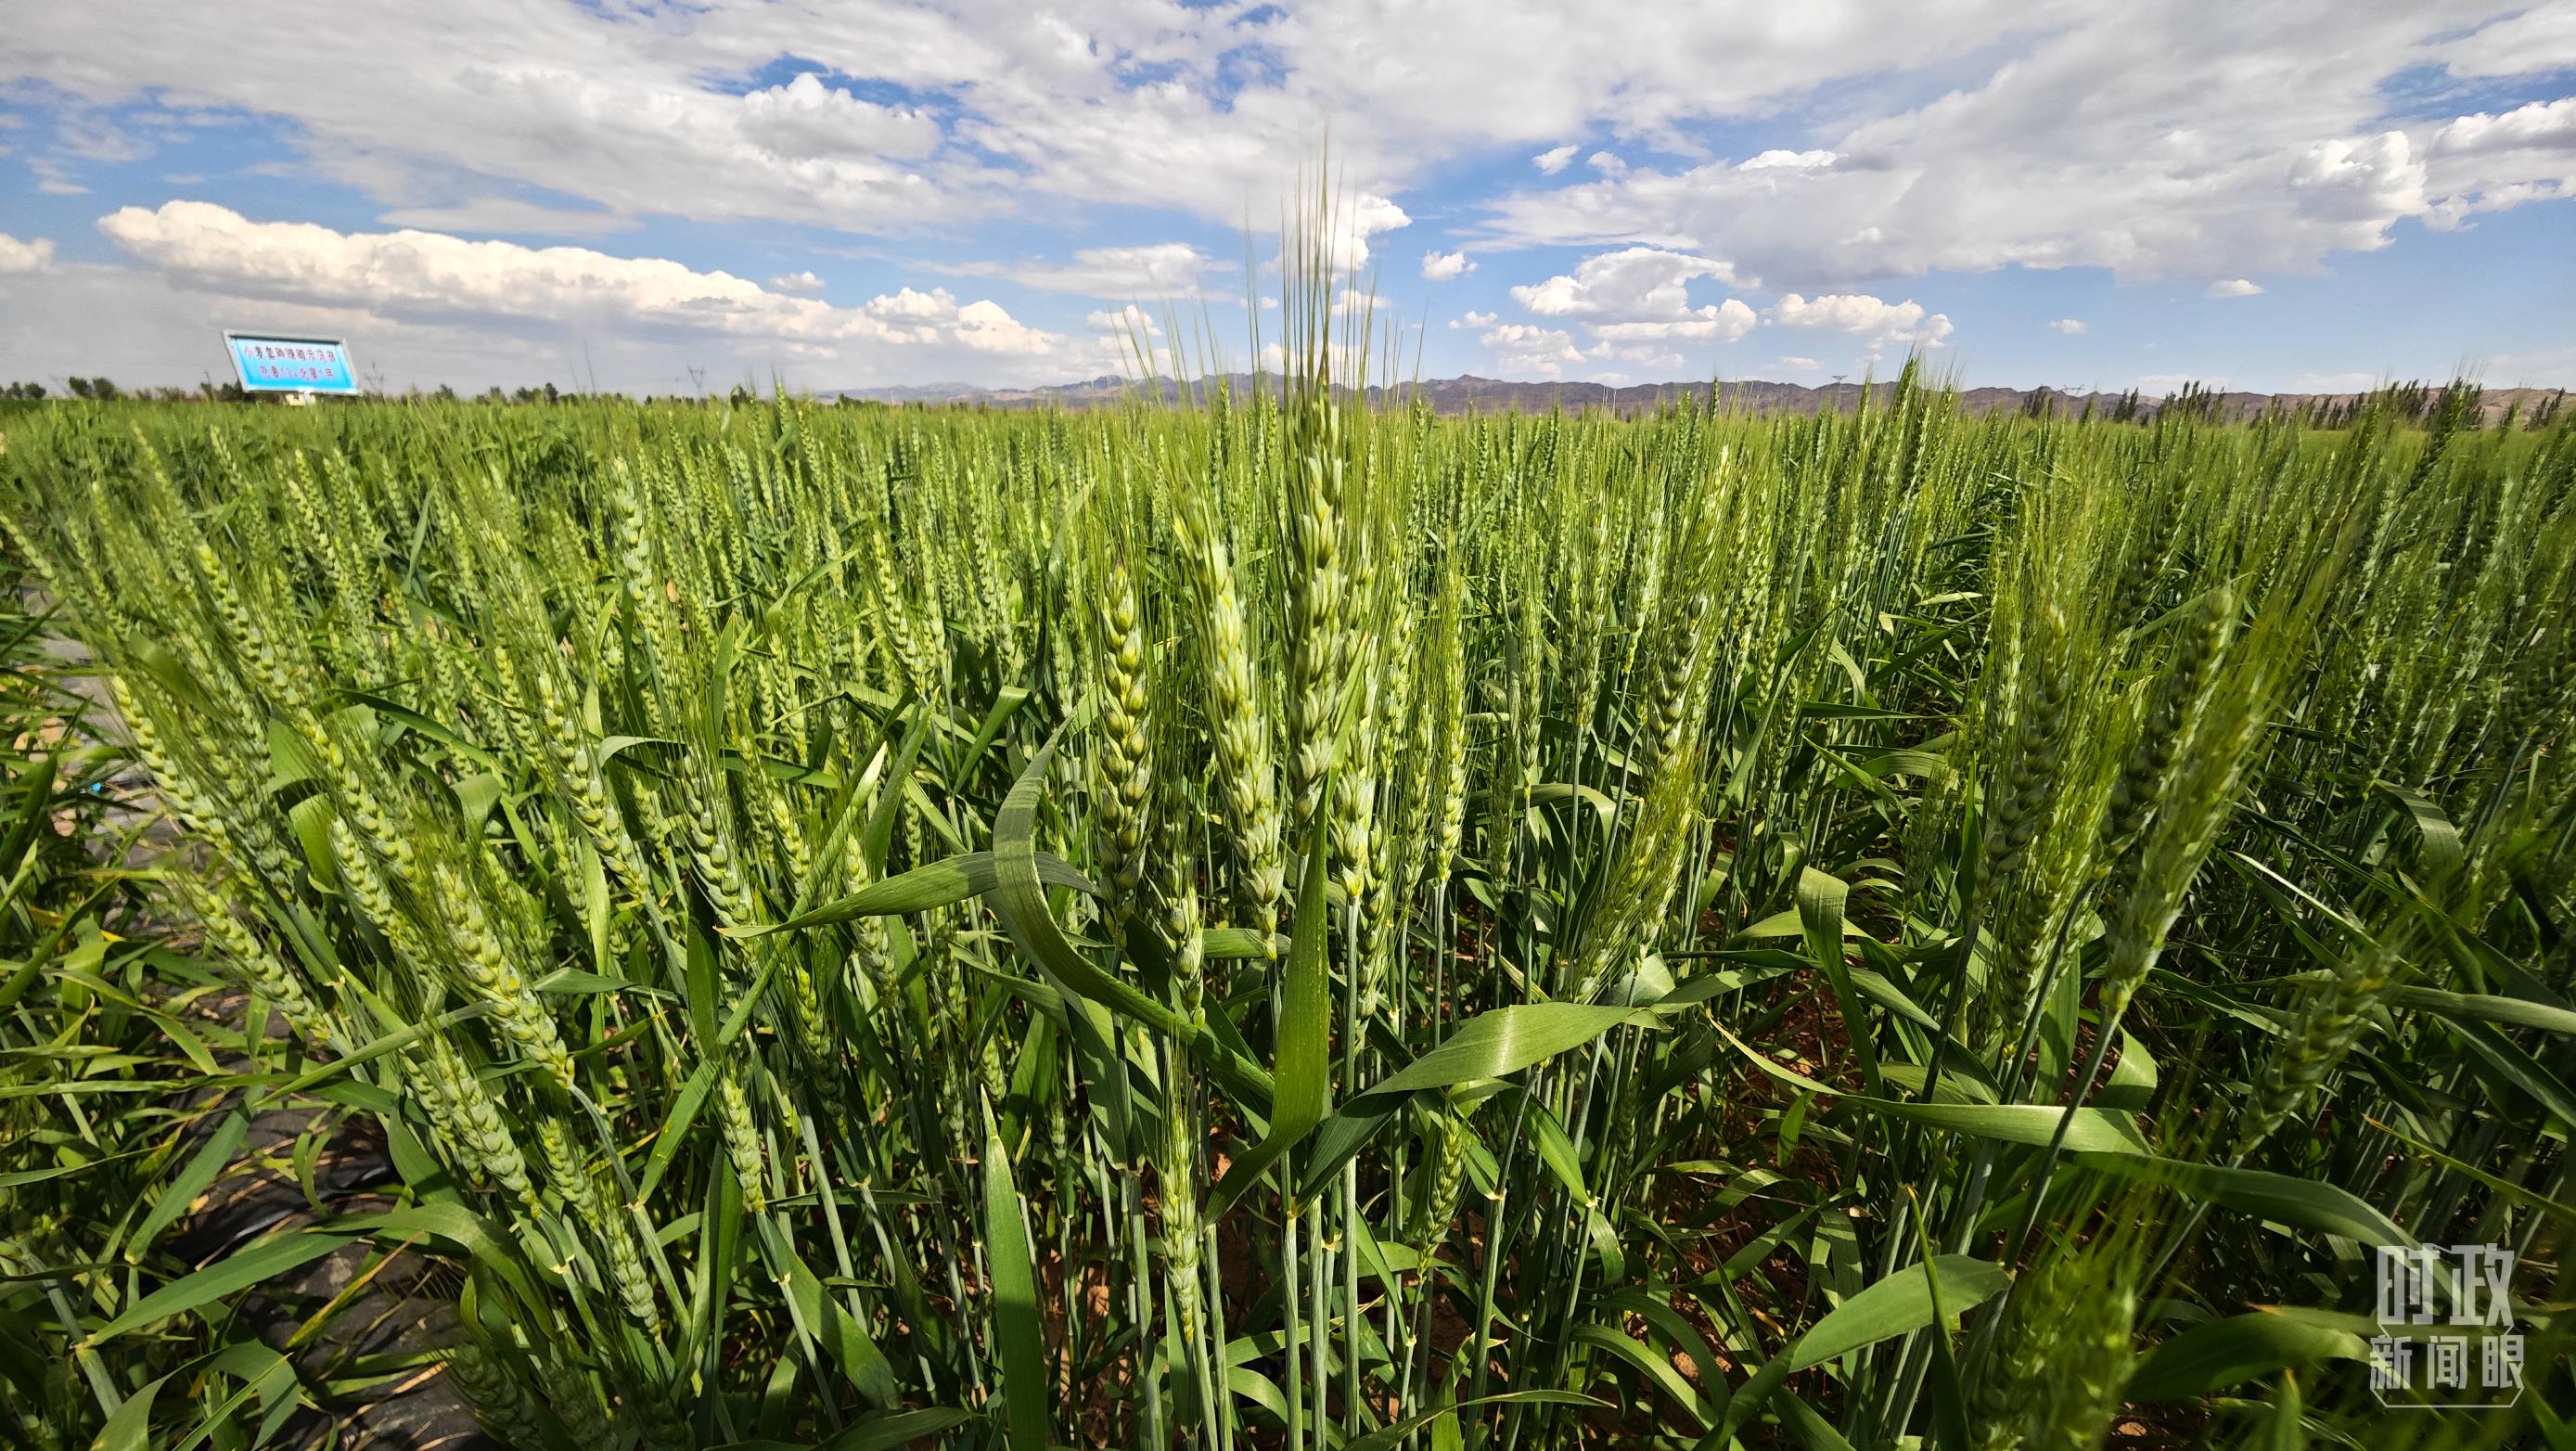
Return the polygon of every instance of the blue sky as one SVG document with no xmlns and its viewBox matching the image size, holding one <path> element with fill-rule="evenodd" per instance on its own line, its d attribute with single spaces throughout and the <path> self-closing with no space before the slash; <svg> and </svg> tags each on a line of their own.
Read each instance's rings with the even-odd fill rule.
<svg viewBox="0 0 2576 1451">
<path fill-rule="evenodd" d="M 1118 371 L 1134 314 L 1204 326 L 1244 362 L 1296 178 L 1329 152 L 1342 195 L 1332 254 L 1428 374 L 1637 382 L 1716 376 L 1813 382 L 1885 368 L 1918 348 L 1970 384 L 2166 389 L 2189 377 L 2263 391 L 2326 391 L 2469 368 L 2494 385 L 2576 386 L 2576 5 L 2182 4 L 2121 10 L 2064 0 L 1571 8 L 1512 0 L 1260 4 L 558 0 L 297 6 L 134 0 L 109 24 L 65 6 L 17 15 L 0 50 L 0 377 L 185 383 L 223 374 L 222 328 L 337 333 L 384 385 L 581 384 L 660 393 L 774 377 L 811 389 L 957 381 L 1026 386 Z"/>
</svg>

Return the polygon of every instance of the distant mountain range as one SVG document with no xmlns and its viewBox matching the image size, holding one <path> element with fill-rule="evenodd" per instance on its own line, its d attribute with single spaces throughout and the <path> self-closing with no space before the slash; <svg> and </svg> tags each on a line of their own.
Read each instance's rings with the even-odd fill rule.
<svg viewBox="0 0 2576 1451">
<path fill-rule="evenodd" d="M 1619 414 L 1644 413 L 1687 396 L 1705 396 L 1709 382 L 1670 382 L 1614 386 L 1591 382 L 1514 382 L 1465 375 L 1416 383 L 1396 391 L 1418 393 L 1439 413 L 1604 409 Z M 1025 389 L 994 389 L 956 382 L 837 391 L 822 396 L 887 404 L 960 405 L 1006 409 L 1057 408 L 1080 410 L 1158 394 L 1168 402 L 1180 396 L 1183 387 L 1167 377 L 1146 384 L 1114 374 L 1085 381 Z M 1858 404 L 1864 385 L 1842 382 L 1820 387 L 1755 380 L 1717 383 L 1722 403 L 1760 413 L 1812 414 L 1829 405 L 1846 412 Z M 2057 412 L 2080 412 L 2090 403 L 2098 414 L 2121 408 L 2125 394 L 1985 387 L 1962 391 L 1962 407 L 1972 415 L 2032 408 L 2043 394 Z M 2357 394 L 2278 394 L 2228 392 L 2214 394 L 2210 408 L 2231 419 L 2253 417 L 2274 409 L 2348 404 Z M 2481 401 L 2486 421 L 2492 422 L 2511 406 L 2525 416 L 2563 396 L 2566 389 L 2488 389 Z M 2129 406 L 2150 415 L 2165 405 L 2161 398 L 2138 398 Z M 1254 385 L 1253 376 L 1240 373 L 1225 379 L 1239 395 Z M 1892 382 L 1869 385 L 1882 398 L 1894 388 Z M 1380 401 L 1387 390 L 1371 387 L 1371 402 Z M 1191 389 L 1211 388 L 1215 380 L 1199 380 Z"/>
</svg>

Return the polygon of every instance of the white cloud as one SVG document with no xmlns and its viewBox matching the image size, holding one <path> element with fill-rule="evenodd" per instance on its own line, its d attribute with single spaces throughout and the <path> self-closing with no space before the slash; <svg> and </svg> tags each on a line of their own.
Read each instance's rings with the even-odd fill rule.
<svg viewBox="0 0 2576 1451">
<path fill-rule="evenodd" d="M 954 339 L 978 351 L 1012 353 L 1045 353 L 1053 350 L 1056 335 L 1019 324 L 1002 306 L 987 299 L 955 306 L 950 332 Z M 941 307 L 951 303 L 943 288 L 931 294 L 931 301 Z M 863 309 L 871 314 L 889 299 L 879 296 Z M 920 295 L 907 288 L 897 295 L 916 300 Z M 916 332 L 911 341 L 927 341 Z"/>
<path fill-rule="evenodd" d="M 1092 311 L 1086 317 L 1086 324 L 1092 331 L 1124 339 L 1140 337 L 1157 338 L 1163 336 L 1163 330 L 1153 316 L 1135 304 L 1131 303 L 1117 309 Z"/>
<path fill-rule="evenodd" d="M 796 295 L 809 295 L 818 294 L 825 290 L 826 284 L 822 278 L 810 270 L 803 270 L 798 272 L 776 275 L 768 279 L 767 286 L 773 291 Z"/>
<path fill-rule="evenodd" d="M 0 375 L 47 380 L 65 375 L 108 376 L 129 387 L 221 381 L 232 376 L 220 339 L 223 329 L 248 327 L 348 339 L 363 382 L 396 390 L 449 384 L 467 392 L 553 383 L 562 388 L 684 395 L 742 386 L 765 392 L 775 379 L 792 389 L 826 390 L 963 377 L 998 383 L 1044 383 L 1120 371 L 1119 349 L 1080 339 L 1040 356 L 980 353 L 959 344 L 888 346 L 758 339 L 676 331 L 533 325 L 479 317 L 394 318 L 356 307 L 293 302 L 178 286 L 136 266 L 59 261 L 43 273 L 0 274 Z"/>
<path fill-rule="evenodd" d="M 1425 253 L 1420 276 L 1431 281 L 1449 281 L 1476 270 L 1476 266 L 1463 249 L 1444 253 L 1433 250 Z"/>
<path fill-rule="evenodd" d="M 548 207 L 513 198 L 483 197 L 451 205 L 392 208 L 380 214 L 378 220 L 388 226 L 452 232 L 475 232 L 557 236 L 596 236 L 635 227 L 633 218 L 613 212 Z"/>
<path fill-rule="evenodd" d="M 2205 289 L 2204 295 L 2211 298 L 2236 298 L 2261 294 L 2265 289 L 2246 278 L 2214 279 Z"/>
<path fill-rule="evenodd" d="M 2439 47 L 2451 75 L 2466 77 L 2512 76 L 2576 67 L 2576 6 L 2563 3 L 2544 3 L 2451 40 Z"/>
<path fill-rule="evenodd" d="M 2456 76 L 2538 73 L 2576 62 L 2576 8 L 2481 0 L 2472 6 L 2294 3 L 2109 9 L 2062 0 L 1948 0 L 1938 7 L 1809 6 L 1787 20 L 1763 6 L 1622 6 L 1572 24 L 1553 0 L 1319 0 L 1293 7 L 1185 7 L 1166 0 L 1068 0 L 1034 19 L 986 0 L 749 0 L 532 6 L 506 0 L 366 7 L 324 34 L 281 0 L 125 0 L 114 28 L 69 5 L 14 14 L 0 76 L 62 99 L 55 149 L 19 147 L 44 187 L 78 186 L 65 160 L 164 144 L 186 115 L 273 117 L 317 179 L 354 185 L 394 210 L 461 208 L 526 185 L 624 215 L 776 220 L 869 232 L 907 231 L 1071 205 L 1176 208 L 1229 227 L 1272 217 L 1285 182 L 1330 139 L 1343 184 L 1392 203 L 1454 158 L 1511 147 L 1553 177 L 1580 154 L 1563 136 L 1616 135 L 1665 155 L 1697 155 L 1704 122 L 1764 123 L 1779 146 L 1674 172 L 1643 166 L 1498 202 L 1495 240 L 1662 247 L 1731 257 L 1813 289 L 1941 268 L 2098 266 L 2129 276 L 2214 276 L 2310 268 L 2335 251 L 2379 245 L 2400 216 L 2449 216 L 2561 194 L 2559 174 L 2482 176 L 2464 197 L 2434 164 L 2424 192 L 2410 188 L 2434 126 L 2406 126 L 2407 154 L 2386 138 L 2387 81 L 2412 67 L 2445 66 Z M 407 216 L 404 223 L 479 229 L 453 217 Z"/>
<path fill-rule="evenodd" d="M 1672 349 L 1651 344 L 1634 346 L 1616 347 L 1602 344 L 1589 351 L 1588 356 L 1601 356 L 1606 348 L 1611 355 L 1648 369 L 1669 370 L 1682 368 L 1686 362 L 1685 355 Z"/>
<path fill-rule="evenodd" d="M 1234 270 L 1237 264 L 1216 261 L 1185 242 L 1079 249 L 1068 264 L 1031 263 L 1006 269 L 1012 279 L 1030 287 L 1115 300 L 1165 300 L 1197 297 L 1205 290 L 1210 273 Z"/>
<path fill-rule="evenodd" d="M 2166 280 L 2299 275 L 2405 234 L 2403 220 L 2455 227 L 2493 210 L 2576 196 L 2576 166 L 2554 127 L 2567 103 L 2463 85 L 2500 114 L 2426 115 L 2422 75 L 2547 77 L 2576 62 L 2576 7 L 2565 0 L 2469 0 L 2445 7 L 2367 0 L 2108 8 L 2061 0 L 1946 0 L 1939 6 L 1626 6 L 1571 23 L 1557 0 L 1312 0 L 1290 6 L 1186 6 L 1171 0 L 1064 0 L 1035 17 L 990 0 L 705 0 L 532 6 L 513 0 L 358 6 L 321 28 L 283 0 L 123 0 L 110 27 L 80 6 L 21 7 L 0 50 L 0 84 L 30 124 L 8 139 L 26 187 L 73 194 L 102 165 L 248 118 L 301 182 L 353 188 L 392 228 L 576 239 L 656 215 L 931 236 L 948 251 L 991 215 L 1051 228 L 1124 206 L 1181 211 L 1223 227 L 1271 225 L 1287 182 L 1331 140 L 1337 187 L 1421 211 L 1413 189 L 1461 158 L 1529 157 L 1528 190 L 1494 200 L 1473 251 L 1542 243 L 1726 258 L 1806 293 L 1846 293 L 1937 270 L 2082 267 Z M 1189 295 L 1208 277 L 1076 280 L 1081 261 L 1030 267 L 1061 290 L 1114 301 Z M 1580 171 L 1574 137 L 1612 139 L 1632 157 L 1622 173 Z M 1347 273 L 1391 225 L 1333 249 Z M 1738 157 L 1709 156 L 1709 134 L 1750 135 Z"/>
<path fill-rule="evenodd" d="M 1814 288 L 1941 270 L 2100 267 L 2128 279 L 2315 271 L 2331 254 L 2386 246 L 2396 222 L 2417 216 L 2439 226 L 2471 212 L 2576 194 L 2576 164 L 2553 144 L 2524 145 L 2473 164 L 2462 150 L 2477 118 L 2393 127 L 2386 119 L 2389 81 L 2446 49 L 2455 69 L 2521 69 L 2512 45 L 2452 42 L 2471 15 L 2392 3 L 2337 6 L 2305 0 L 2277 6 L 2176 5 L 2145 12 L 2034 5 L 2023 13 L 2034 30 L 1908 109 L 1868 112 L 1809 146 L 1673 169 L 1644 166 L 1570 186 L 1519 191 L 1490 202 L 1489 238 L 1539 246 L 1637 242 L 1725 256 Z M 2576 7 L 2561 2 L 2544 23 L 2525 17 L 2506 40 L 2576 48 Z M 2513 111 L 2513 137 L 2555 134 L 2554 101 Z M 1901 83 L 1872 86 L 1872 94 L 1924 94 Z M 1906 29 L 1874 6 L 1854 10 Z"/>
<path fill-rule="evenodd" d="M 57 142 L 62 152 L 80 159 L 124 164 L 151 156 L 154 146 L 149 139 L 105 116 L 92 113 L 64 115 L 57 120 Z"/>
<path fill-rule="evenodd" d="M 2516 150 L 2525 148 L 2554 151 L 2576 150 L 2576 96 L 2547 102 L 2534 102 L 2499 115 L 2480 113 L 2457 118 L 2438 129 L 2432 139 L 2432 151 L 2439 156 Z"/>
<path fill-rule="evenodd" d="M 2082 335 L 2089 331 L 2088 324 L 2083 320 L 2067 317 L 2048 321 L 2045 326 L 2050 329 L 2065 335 L 2072 336 Z"/>
<path fill-rule="evenodd" d="M 2366 391 L 2376 386 L 2379 381 L 2378 375 L 2366 372 L 2344 372 L 2331 374 L 2299 373 L 2290 383 L 2290 391 L 2304 393 L 2354 393 Z"/>
<path fill-rule="evenodd" d="M 903 288 L 851 308 L 782 294 L 725 272 L 700 272 L 668 259 L 618 257 L 578 247 L 532 248 L 500 241 L 473 242 L 430 232 L 343 233 L 312 224 L 255 222 L 211 203 L 173 201 L 156 210 L 128 206 L 101 219 L 98 228 L 123 251 L 179 286 L 237 300 L 245 313 L 267 306 L 337 310 L 363 319 L 507 333 L 652 338 L 730 345 L 733 352 L 855 361 L 918 350 L 946 357 L 1040 358 L 1058 352 L 1061 336 L 1024 325 L 990 300 L 961 302 L 944 289 Z"/>
<path fill-rule="evenodd" d="M 27 163 L 37 178 L 37 191 L 50 195 L 85 195 L 90 189 L 75 180 L 67 166 L 52 157 L 34 157 Z"/>
<path fill-rule="evenodd" d="M 709 221 L 759 216 L 879 233 L 991 213 L 1007 203 L 991 164 L 951 149 L 928 110 L 873 104 L 806 73 L 770 88 L 743 89 L 742 79 L 805 48 L 746 43 L 741 9 L 725 3 L 648 22 L 618 6 L 529 7 L 493 0 L 418 7 L 372 5 L 319 28 L 282 0 L 247 0 L 222 15 L 184 0 L 143 0 L 123 17 L 136 31 L 121 48 L 72 16 L 14 17 L 0 79 L 34 81 L 64 96 L 67 115 L 116 106 L 139 133 L 184 131 L 188 117 L 275 116 L 304 154 L 296 169 L 308 177 L 354 185 L 391 207 L 445 207 L 516 184 L 541 188 L 625 215 L 675 214 Z M 881 57 L 838 73 L 879 78 L 908 40 L 901 17 L 880 18 Z"/>
<path fill-rule="evenodd" d="M 942 141 L 938 121 L 919 109 L 883 107 L 827 85 L 809 71 L 782 85 L 742 96 L 743 132 L 779 156 L 803 160 L 859 152 L 910 160 L 928 156 Z"/>
<path fill-rule="evenodd" d="M 2562 346 L 2523 352 L 2502 353 L 2488 359 L 2483 375 L 2492 386 L 2521 386 L 2567 388 L 2576 389 L 2576 346 Z"/>
<path fill-rule="evenodd" d="M 1679 316 L 1687 310 L 1686 283 L 1702 277 L 1730 285 L 1742 285 L 1732 265 L 1722 260 L 1681 254 L 1648 247 L 1636 247 L 1584 258 L 1573 275 L 1557 275 L 1537 284 L 1512 287 L 1512 296 L 1532 312 L 1547 316 L 1603 316 L 1622 320 Z"/>
<path fill-rule="evenodd" d="M 1493 357 L 1498 369 L 1507 374 L 1536 374 L 1547 377 L 1561 377 L 1565 365 L 1583 362 L 1584 354 L 1574 346 L 1570 333 L 1526 324 L 1499 324 L 1482 333 L 1479 340 Z"/>
<path fill-rule="evenodd" d="M 22 240 L 0 232 L 0 274 L 26 273 L 42 270 L 51 264 L 55 244 L 49 239 Z"/>
<path fill-rule="evenodd" d="M 1470 310 L 1457 319 L 1453 319 L 1447 326 L 1452 329 L 1480 329 L 1492 327 L 1500 321 L 1498 315 L 1492 312 Z"/>
<path fill-rule="evenodd" d="M 2371 229 L 2367 235 L 2354 235 L 2343 244 L 2355 250 L 2372 250 L 2386 243 L 2385 226 L 2396 218 L 2421 212 L 2425 206 L 2426 168 L 2413 154 L 2413 145 L 2402 131 L 2388 131 L 2364 138 L 2323 140 L 2307 148 L 2292 165 L 2288 177 L 2289 196 L 2302 217 L 2334 226 Z"/>
<path fill-rule="evenodd" d="M 1579 318 L 1594 339 L 1619 345 L 1682 339 L 1733 342 L 1758 324 L 1753 309 L 1735 298 L 1692 307 L 1687 290 L 1693 280 L 1706 279 L 1732 284 L 1740 281 L 1731 263 L 1642 246 L 1585 258 L 1574 271 L 1510 289 L 1515 300 L 1537 316 Z"/>
<path fill-rule="evenodd" d="M 1374 238 L 1381 233 L 1408 227 L 1412 219 L 1394 202 L 1382 196 L 1362 192 L 1356 196 L 1338 201 L 1331 209 L 1329 230 L 1325 239 L 1328 264 L 1334 276 L 1347 276 L 1368 266 Z"/>
<path fill-rule="evenodd" d="M 1768 366 L 1773 370 L 1787 372 L 1813 373 L 1822 371 L 1821 363 L 1817 359 L 1801 356 L 1790 355 L 1776 359 Z"/>
<path fill-rule="evenodd" d="M 1584 324 L 1594 338 L 1616 343 L 1640 342 L 1650 340 L 1683 340 L 1732 342 L 1740 339 L 1757 327 L 1758 319 L 1753 309 L 1740 300 L 1729 298 L 1720 303 L 1692 309 L 1683 317 L 1659 321 L 1595 322 Z"/>
<path fill-rule="evenodd" d="M 1828 150 L 1793 151 L 1782 149 L 1773 149 L 1761 153 L 1738 164 L 1737 171 L 1754 171 L 1787 168 L 1799 170 L 1814 170 L 1832 166 L 1839 158 L 1838 153 Z"/>
<path fill-rule="evenodd" d="M 1614 177 L 1624 174 L 1628 169 L 1627 163 L 1615 154 L 1605 150 L 1595 152 L 1586 159 L 1587 165 L 1597 172 Z"/>
<path fill-rule="evenodd" d="M 1809 298 L 1797 293 L 1786 293 L 1764 314 L 1769 321 L 1783 327 L 1838 331 L 1864 339 L 1874 349 L 1891 344 L 1937 347 L 1953 332 L 1953 326 L 1945 314 L 1929 313 L 1919 304 L 1910 300 L 1893 304 L 1867 294 L 1828 294 Z"/>
<path fill-rule="evenodd" d="M 1606 132 L 1659 148 L 1691 146 L 1681 127 L 1692 120 L 1777 114 L 1780 102 L 1832 77 L 1863 76 L 1959 56 L 2023 29 L 2053 24 L 2068 0 L 2042 0 L 2036 11 L 1997 0 L 1954 0 L 1935 21 L 1897 22 L 1873 7 L 1811 7 L 1786 24 L 1774 13 L 1729 6 L 1600 6 L 1574 20 L 1559 0 L 1428 0 L 1396 7 L 1359 0 L 1319 0 L 1278 10 L 1222 11 L 1204 23 L 1175 5 L 1096 6 L 1092 52 L 1109 58 L 1112 44 L 1182 48 L 1184 69 L 1256 40 L 1278 83 L 1228 90 L 1230 106 L 1218 112 L 1196 91 L 1190 119 L 1214 118 L 1213 130 L 1245 140 L 1296 137 L 1262 189 L 1267 194 L 1299 155 L 1312 155 L 1328 118 L 1334 152 L 1358 185 L 1385 187 L 1421 178 L 1460 153 L 1520 145 L 1534 156 L 1570 137 Z M 1184 129 L 1174 142 L 1138 153 L 1154 165 L 1210 147 Z M 1124 97 L 1114 110 L 1167 104 Z M 1170 37 L 1186 26 L 1196 30 L 1176 46 Z"/>
<path fill-rule="evenodd" d="M 2432 131 L 2424 143 L 2428 194 L 2437 197 L 2427 217 L 2428 224 L 2445 229 L 2458 226 L 2472 213 L 2498 210 L 2527 203 L 2576 196 L 2576 96 L 2531 103 L 2500 114 L 2478 113 L 2457 118 Z"/>
<path fill-rule="evenodd" d="M 666 393 L 692 391 L 687 367 L 707 365 L 718 391 L 736 382 L 765 387 L 772 362 L 794 366 L 783 350 L 769 357 L 744 357 L 730 350 L 682 352 L 624 337 L 599 335 L 588 359 L 559 336 L 539 339 L 522 330 L 479 329 L 450 322 L 391 321 L 357 309 L 240 297 L 176 286 L 129 266 L 58 262 L 46 271 L 0 275 L 0 345 L 10 377 L 109 376 L 128 386 L 191 385 L 233 376 L 220 339 L 223 329 L 248 327 L 348 339 L 363 379 L 383 375 L 393 386 L 451 384 L 476 391 L 493 383 L 511 387 L 548 382 L 577 388 L 593 370 L 607 387 Z"/>
</svg>

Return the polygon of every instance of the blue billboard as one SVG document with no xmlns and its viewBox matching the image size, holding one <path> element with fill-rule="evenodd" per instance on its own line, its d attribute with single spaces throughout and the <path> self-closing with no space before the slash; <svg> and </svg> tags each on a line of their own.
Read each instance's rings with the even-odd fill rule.
<svg viewBox="0 0 2576 1451">
<path fill-rule="evenodd" d="M 345 343 L 339 340 L 275 336 L 229 332 L 224 337 L 240 383 L 245 390 L 323 393 L 354 395 L 360 391 Z"/>
</svg>

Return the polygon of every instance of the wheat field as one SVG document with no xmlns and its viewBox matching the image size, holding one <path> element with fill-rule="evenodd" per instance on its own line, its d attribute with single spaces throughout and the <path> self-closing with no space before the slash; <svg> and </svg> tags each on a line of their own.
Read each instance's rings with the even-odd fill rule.
<svg viewBox="0 0 2576 1451">
<path fill-rule="evenodd" d="M 0 1316 L 15 1434 L 40 1447 L 364 1443 L 351 1408 L 433 1377 L 509 1447 L 1435 1448 L 2566 1445 L 2576 821 L 2576 431 L 2478 424 L 2473 389 L 2376 399 L 2341 419 L 1972 417 L 1915 369 L 1858 413 L 1753 418 L 1707 398 L 1642 419 L 1364 407 L 1318 311 L 1279 378 L 1187 406 L 1028 414 L 800 405 L 63 406 L 9 415 L 0 481 L 16 616 L 7 985 L 0 993 Z M 2512 1406 L 2386 1412 L 2369 1385 L 2378 1251 L 2465 1243 L 2518 1256 L 2470 1354 L 2512 1335 L 2527 1384 Z M 368 1277 L 400 1254 L 453 1309 L 433 1342 L 329 1354 Z M 303 1190 L 274 1228 L 195 1260 L 173 1242 L 212 1187 L 260 1169 Z M 314 1166 L 351 1133 L 382 1147 L 385 1188 L 361 1206 L 334 1200 Z M 309 1110 L 293 1144 L 242 1149 L 257 1114 Z M 338 1290 L 279 1288 L 330 1255 Z M 287 1300 L 289 1336 L 243 1308 Z"/>
</svg>

